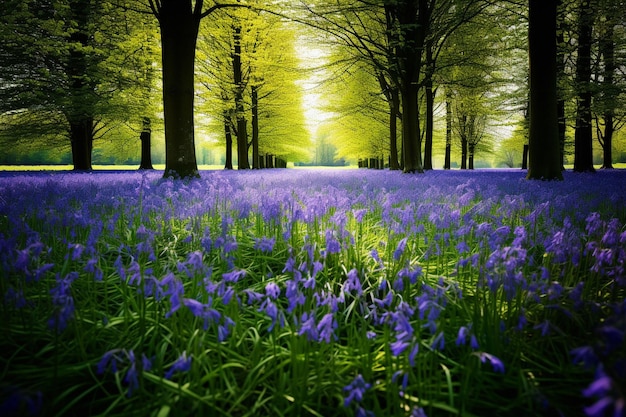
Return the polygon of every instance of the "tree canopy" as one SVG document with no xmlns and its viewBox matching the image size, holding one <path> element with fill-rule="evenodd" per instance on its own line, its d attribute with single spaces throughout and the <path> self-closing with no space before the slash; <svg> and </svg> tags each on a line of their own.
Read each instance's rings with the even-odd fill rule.
<svg viewBox="0 0 626 417">
<path fill-rule="evenodd" d="M 76 170 L 90 170 L 94 161 L 130 160 L 138 156 L 140 134 L 148 122 L 154 132 L 164 132 L 165 176 L 198 176 L 197 149 L 225 154 L 225 167 L 262 168 L 272 158 L 301 163 L 314 159 L 315 132 L 319 132 L 317 145 L 337 151 L 335 157 L 355 162 L 358 158 L 377 158 L 392 168 L 416 173 L 433 168 L 433 159 L 444 156 L 447 169 L 453 159 L 466 168 L 465 159 L 494 148 L 502 161 L 521 152 L 519 140 L 507 140 L 516 127 L 500 128 L 504 119 L 521 124 L 517 132 L 528 132 L 531 167 L 529 178 L 560 176 L 551 169 L 536 176 L 537 165 L 545 168 L 546 143 L 535 141 L 537 106 L 545 105 L 548 92 L 546 67 L 533 77 L 533 66 L 554 59 L 532 56 L 532 4 L 475 0 L 278 1 L 236 0 L 225 2 L 194 0 L 5 0 L 0 11 L 0 142 L 7 151 L 4 163 L 22 153 L 53 161 L 70 160 Z M 541 35 L 541 47 L 555 44 L 557 141 L 559 169 L 573 162 L 575 170 L 590 171 L 598 159 L 605 168 L 613 167 L 614 152 L 621 159 L 626 94 L 624 29 L 626 18 L 621 0 L 588 0 L 573 2 L 552 1 L 555 31 Z M 319 68 L 307 68 L 305 38 L 326 50 L 327 61 Z M 316 118 L 306 100 L 315 84 L 316 106 L 334 117 Z M 542 138 L 548 130 L 539 122 Z"/>
</svg>

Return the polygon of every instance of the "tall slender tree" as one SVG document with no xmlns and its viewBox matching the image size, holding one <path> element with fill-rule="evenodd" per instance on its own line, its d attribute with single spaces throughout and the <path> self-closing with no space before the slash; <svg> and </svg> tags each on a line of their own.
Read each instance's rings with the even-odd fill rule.
<svg viewBox="0 0 626 417">
<path fill-rule="evenodd" d="M 556 50 L 556 24 L 557 0 L 529 0 L 529 27 L 528 31 L 530 82 L 530 111 L 528 179 L 542 179 L 547 180 L 562 179 L 558 127 L 557 109 Z"/>
<path fill-rule="evenodd" d="M 577 102 L 575 136 L 575 147 L 574 172 L 594 172 L 593 160 L 592 111 L 591 107 L 592 103 L 591 77 L 592 73 L 592 58 L 591 53 L 593 40 L 592 35 L 596 8 L 593 0 L 580 0 L 578 15 L 578 26 L 577 30 L 578 40 L 575 81 L 576 87 Z"/>
</svg>

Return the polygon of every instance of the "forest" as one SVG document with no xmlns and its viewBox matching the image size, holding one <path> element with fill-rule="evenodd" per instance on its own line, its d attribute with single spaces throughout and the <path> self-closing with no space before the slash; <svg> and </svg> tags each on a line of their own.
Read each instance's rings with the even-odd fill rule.
<svg viewBox="0 0 626 417">
<path fill-rule="evenodd" d="M 91 170 L 94 165 L 124 164 L 147 168 L 164 163 L 166 175 L 195 176 L 199 164 L 241 169 L 296 165 L 369 165 L 414 173 L 435 168 L 525 167 L 534 161 L 543 168 L 546 143 L 554 142 L 553 173 L 539 173 L 537 177 L 551 177 L 566 166 L 580 172 L 626 162 L 625 126 L 625 8 L 622 0 L 538 1 L 533 25 L 532 2 L 479 0 L 367 1 L 243 1 L 231 2 L 148 0 L 36 0 L 29 1 L 3 0 L 0 21 L 0 164 L 68 164 L 76 170 Z M 553 114 L 539 110 L 546 100 L 555 101 L 557 131 L 535 118 L 537 143 L 533 146 L 533 90 L 538 115 Z M 533 61 L 532 32 L 537 40 Z"/>
</svg>

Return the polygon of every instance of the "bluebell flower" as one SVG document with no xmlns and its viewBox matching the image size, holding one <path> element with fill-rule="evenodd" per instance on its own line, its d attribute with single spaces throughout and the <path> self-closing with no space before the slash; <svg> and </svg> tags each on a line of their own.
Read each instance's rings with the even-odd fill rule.
<svg viewBox="0 0 626 417">
<path fill-rule="evenodd" d="M 349 293 L 353 291 L 356 292 L 357 296 L 361 296 L 363 292 L 362 286 L 359 278 L 357 270 L 354 268 L 348 272 L 346 280 L 343 285 L 343 291 Z"/>
<path fill-rule="evenodd" d="M 128 387 L 127 396 L 131 396 L 133 392 L 139 388 L 139 379 L 140 371 L 148 371 L 151 367 L 151 362 L 146 356 L 142 354 L 141 358 L 137 358 L 133 350 L 119 349 L 114 349 L 105 353 L 97 365 L 97 374 L 102 375 L 109 366 L 113 373 L 118 373 L 125 365 L 127 368 L 123 381 Z"/>
<path fill-rule="evenodd" d="M 225 341 L 230 334 L 231 330 L 235 325 L 235 322 L 231 318 L 227 316 L 223 316 L 223 321 L 222 323 L 218 325 L 218 341 L 221 342 Z"/>
<path fill-rule="evenodd" d="M 431 348 L 435 350 L 441 351 L 444 349 L 445 345 L 445 339 L 444 332 L 440 331 L 435 337 L 432 342 L 431 344 Z"/>
<path fill-rule="evenodd" d="M 210 297 L 208 303 L 204 304 L 194 299 L 184 298 L 183 303 L 192 313 L 196 317 L 203 318 L 203 329 L 206 330 L 208 329 L 209 325 L 219 322 L 221 316 L 220 312 L 211 307 L 212 301 Z"/>
<path fill-rule="evenodd" d="M 136 359 L 133 350 L 130 350 L 127 352 L 129 364 L 130 365 L 127 370 L 123 381 L 128 387 L 127 396 L 130 397 L 134 391 L 136 391 L 139 387 L 139 377 L 137 368 Z"/>
<path fill-rule="evenodd" d="M 329 229 L 329 230 L 326 231 L 326 253 L 327 255 L 339 253 L 341 251 L 341 247 L 339 241 L 336 239 L 333 231 Z"/>
<path fill-rule="evenodd" d="M 222 274 L 222 278 L 224 282 L 232 283 L 236 283 L 237 282 L 241 279 L 246 276 L 247 273 L 246 270 L 241 269 L 239 270 L 235 270 L 228 272 L 226 272 Z"/>
<path fill-rule="evenodd" d="M 407 241 L 408 238 L 405 237 L 399 241 L 393 253 L 393 258 L 395 261 L 399 261 L 404 253 L 405 249 L 406 249 Z"/>
<path fill-rule="evenodd" d="M 408 357 L 409 363 L 411 367 L 415 367 L 415 359 L 417 355 L 419 352 L 419 345 L 420 344 L 415 341 L 413 341 L 413 345 L 410 352 Z"/>
<path fill-rule="evenodd" d="M 187 257 L 186 264 L 194 270 L 199 272 L 204 270 L 203 256 L 202 252 L 198 251 L 193 251 L 189 253 Z"/>
<path fill-rule="evenodd" d="M 393 356 L 398 356 L 404 352 L 409 346 L 410 345 L 408 341 L 404 339 L 396 339 L 395 341 L 390 344 L 390 350 Z"/>
<path fill-rule="evenodd" d="M 397 370 L 399 371 L 394 372 L 391 379 L 392 383 L 397 383 L 399 378 L 402 377 L 402 379 L 400 384 L 403 390 L 407 390 L 406 389 L 408 385 L 408 381 L 409 373 L 402 370 Z"/>
<path fill-rule="evenodd" d="M 497 373 L 504 373 L 505 369 L 504 365 L 500 359 L 493 355 L 485 352 L 474 352 L 473 354 L 477 356 L 483 364 L 484 363 L 489 362 L 492 366 L 493 371 Z"/>
<path fill-rule="evenodd" d="M 264 296 L 263 294 L 250 289 L 244 289 L 243 291 L 247 296 L 247 304 L 250 305 L 257 302 L 262 300 Z"/>
<path fill-rule="evenodd" d="M 427 415 L 423 409 L 423 408 L 415 406 L 414 406 L 411 411 L 410 417 L 427 417 Z"/>
<path fill-rule="evenodd" d="M 181 299 L 184 292 L 183 284 L 174 274 L 170 272 L 165 275 L 160 282 L 159 285 L 161 287 L 163 294 L 170 297 L 170 310 L 167 312 L 165 317 L 168 318 L 172 316 L 181 306 Z"/>
<path fill-rule="evenodd" d="M 457 251 L 461 254 L 467 253 L 471 251 L 471 247 L 464 241 L 459 241 L 456 246 Z"/>
<path fill-rule="evenodd" d="M 262 253 L 270 253 L 273 251 L 276 240 L 275 237 L 270 238 L 264 237 L 255 239 L 254 249 L 259 251 Z"/>
<path fill-rule="evenodd" d="M 262 311 L 266 313 L 270 317 L 272 321 L 268 329 L 268 332 L 271 332 L 277 323 L 277 321 L 282 328 L 284 324 L 284 315 L 280 314 L 278 308 L 274 302 L 272 301 L 270 297 L 266 297 L 260 306 L 258 311 Z"/>
<path fill-rule="evenodd" d="M 68 323 L 74 316 L 75 307 L 73 298 L 71 292 L 71 284 L 78 276 L 78 272 L 71 272 L 62 279 L 58 274 L 56 278 L 57 285 L 50 290 L 50 293 L 52 297 L 52 302 L 54 306 L 54 310 L 52 316 L 48 321 L 48 326 L 56 331 L 63 331 L 67 327 Z"/>
<path fill-rule="evenodd" d="M 276 300 L 280 294 L 281 291 L 277 284 L 273 282 L 269 282 L 271 283 L 266 284 L 265 289 L 266 296 L 274 300 Z"/>
<path fill-rule="evenodd" d="M 129 266 L 126 271 L 129 275 L 128 282 L 129 285 L 140 285 L 141 283 L 142 278 L 140 265 L 134 260 L 133 260 Z"/>
<path fill-rule="evenodd" d="M 20 309 L 26 307 L 27 302 L 22 289 L 17 290 L 12 287 L 9 287 L 6 292 L 4 297 L 5 305 L 15 307 L 16 309 Z"/>
<path fill-rule="evenodd" d="M 175 373 L 181 373 L 188 372 L 191 368 L 192 360 L 192 356 L 187 356 L 186 350 L 182 352 L 182 353 L 166 373 L 164 376 L 168 380 L 172 378 Z"/>
<path fill-rule="evenodd" d="M 355 417 L 375 417 L 375 415 L 373 411 L 369 410 L 367 410 L 361 406 L 357 406 L 355 413 Z"/>
<path fill-rule="evenodd" d="M 7 388 L 3 389 L 2 396 L 4 397 L 2 402 L 0 402 L 0 415 L 5 416 L 20 416 L 24 415 L 31 416 L 38 416 L 42 414 L 43 406 L 43 393 L 40 391 L 31 392 L 12 386 Z"/>
<path fill-rule="evenodd" d="M 300 322 L 300 327 L 298 331 L 298 335 L 305 335 L 309 341 L 317 341 L 319 338 L 315 318 L 313 313 L 310 314 L 306 312 L 301 315 Z"/>
<path fill-rule="evenodd" d="M 601 364 L 597 369 L 594 381 L 586 388 L 582 392 L 585 397 L 590 398 L 597 398 L 596 402 L 590 406 L 583 409 L 588 417 L 623 416 L 626 409 L 626 399 L 617 387 L 615 381 L 605 372 L 604 368 Z"/>
<path fill-rule="evenodd" d="M 371 384 L 365 381 L 361 374 L 358 374 L 353 380 L 350 384 L 346 385 L 342 390 L 347 393 L 346 397 L 344 399 L 344 407 L 348 407 L 353 401 L 359 403 L 361 403 L 366 392 L 368 390 L 371 388 Z"/>
<path fill-rule="evenodd" d="M 464 345 L 466 344 L 466 339 L 470 332 L 468 328 L 469 327 L 463 326 L 459 328 L 457 336 L 456 343 L 457 346 Z"/>
<path fill-rule="evenodd" d="M 329 344 L 331 337 L 335 336 L 334 331 L 338 325 L 336 320 L 334 317 L 333 313 L 326 313 L 319 322 L 317 326 L 317 330 L 319 335 L 318 341 L 324 341 Z"/>
<path fill-rule="evenodd" d="M 83 269 L 86 272 L 93 274 L 94 280 L 98 281 L 102 281 L 103 277 L 103 272 L 100 268 L 98 264 L 99 260 L 99 258 L 94 256 L 88 260 Z"/>
<path fill-rule="evenodd" d="M 115 267 L 118 273 L 118 274 L 123 281 L 125 281 L 126 277 L 126 271 L 124 267 L 121 255 L 119 255 L 114 263 L 114 267 Z"/>
</svg>

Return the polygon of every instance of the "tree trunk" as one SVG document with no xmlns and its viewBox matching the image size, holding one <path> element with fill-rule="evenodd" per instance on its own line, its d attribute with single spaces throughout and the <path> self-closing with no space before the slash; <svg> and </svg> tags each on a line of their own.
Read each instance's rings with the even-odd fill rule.
<svg viewBox="0 0 626 417">
<path fill-rule="evenodd" d="M 565 12 L 561 10 L 562 0 L 557 0 L 557 86 L 557 107 L 558 129 L 560 151 L 561 169 L 565 170 L 564 164 L 565 158 L 566 117 L 565 111 L 566 99 L 566 92 L 560 85 L 562 80 L 566 79 L 567 76 L 565 72 L 566 67 L 565 42 L 566 25 L 565 18 Z"/>
<path fill-rule="evenodd" d="M 194 64 L 196 43 L 200 18 L 192 9 L 191 0 L 162 0 L 158 15 L 161 34 L 164 120 L 165 126 L 166 163 L 164 177 L 199 177 L 196 160 L 194 131 Z"/>
<path fill-rule="evenodd" d="M 400 101 L 398 89 L 397 87 L 390 84 L 382 73 L 378 73 L 377 76 L 381 90 L 387 101 L 389 108 L 389 150 L 390 148 L 389 164 L 390 170 L 399 170 L 400 166 L 398 162 L 397 135 L 397 124 L 398 116 L 400 113 Z"/>
<path fill-rule="evenodd" d="M 83 1 L 75 1 L 70 3 L 70 8 L 73 22 L 76 26 L 69 36 L 69 58 L 66 65 L 66 74 L 69 80 L 68 103 L 65 116 L 70 127 L 70 138 L 74 170 L 81 171 L 88 171 L 92 169 L 92 156 L 93 140 L 95 89 L 95 81 L 88 76 L 91 65 L 84 50 L 90 46 L 91 31 L 89 29 L 89 22 L 93 11 L 90 3 Z"/>
<path fill-rule="evenodd" d="M 252 116 L 251 122 L 252 126 L 252 149 L 253 169 L 260 169 L 259 160 L 259 130 L 258 107 L 258 86 L 254 85 L 251 88 L 251 94 L 252 106 L 251 110 Z"/>
<path fill-rule="evenodd" d="M 248 154 L 247 121 L 245 117 L 243 97 L 244 97 L 245 84 L 243 81 L 241 58 L 241 26 L 237 25 L 234 29 L 234 52 L 232 56 L 233 61 L 234 81 L 236 91 L 235 94 L 235 101 L 237 125 L 237 141 L 238 163 L 238 170 L 250 169 Z"/>
<path fill-rule="evenodd" d="M 424 161 L 423 168 L 426 170 L 433 170 L 432 161 L 433 134 L 434 122 L 434 106 L 435 92 L 433 89 L 433 84 L 432 75 L 434 71 L 434 65 L 432 53 L 432 46 L 427 46 L 426 61 L 425 88 L 426 110 L 425 138 L 424 151 Z"/>
<path fill-rule="evenodd" d="M 408 173 L 423 172 L 421 149 L 420 120 L 418 103 L 419 97 L 419 77 L 422 61 L 422 51 L 425 39 L 426 27 L 421 22 L 427 9 L 425 0 L 404 0 L 399 3 L 397 17 L 403 40 L 397 48 L 398 66 L 400 70 L 400 91 L 402 106 L 402 129 L 404 172 Z"/>
<path fill-rule="evenodd" d="M 92 171 L 92 155 L 93 133 L 93 119 L 86 117 L 84 119 L 70 122 L 70 135 L 72 154 L 72 160 L 75 171 Z"/>
<path fill-rule="evenodd" d="M 470 170 L 474 170 L 474 154 L 475 146 L 473 143 L 469 143 L 468 146 L 469 150 L 468 155 L 468 169 Z"/>
<path fill-rule="evenodd" d="M 232 138 L 231 121 L 228 110 L 224 110 L 223 114 L 224 122 L 225 139 L 226 145 L 226 150 L 225 169 L 231 170 L 233 169 L 232 156 L 232 143 L 233 141 Z"/>
<path fill-rule="evenodd" d="M 614 27 L 614 20 L 613 16 L 607 16 L 606 30 L 600 41 L 599 47 L 604 63 L 603 85 L 604 105 L 604 110 L 603 115 L 605 127 L 603 137 L 601 144 L 603 148 L 603 169 L 613 169 L 612 158 L 612 140 L 615 127 L 614 122 L 615 109 L 618 92 L 614 83 L 614 77 L 616 69 L 615 56 Z"/>
<path fill-rule="evenodd" d="M 524 143 L 523 148 L 522 167 L 523 170 L 528 169 L 528 155 L 529 145 Z"/>
<path fill-rule="evenodd" d="M 542 179 L 546 180 L 562 179 L 557 111 L 556 52 L 556 13 L 557 5 L 556 0 L 529 0 L 529 26 L 528 35 L 529 43 L 530 89 L 529 165 L 527 179 Z"/>
<path fill-rule="evenodd" d="M 467 164 L 468 146 L 468 142 L 467 138 L 465 134 L 462 134 L 461 137 L 461 169 L 463 170 L 467 169 Z M 465 117 L 467 116 L 462 116 Z"/>
<path fill-rule="evenodd" d="M 398 160 L 397 137 L 397 126 L 398 116 L 400 109 L 400 101 L 398 89 L 394 87 L 391 87 L 389 106 L 390 104 L 389 126 L 390 148 L 390 170 L 399 170 L 400 166 Z"/>
<path fill-rule="evenodd" d="M 444 169 L 451 169 L 451 156 L 452 134 L 452 124 L 453 118 L 452 111 L 452 97 L 450 92 L 446 90 L 446 137 L 445 150 Z"/>
<path fill-rule="evenodd" d="M 154 170 L 151 159 L 151 137 L 150 118 L 145 117 L 143 121 L 143 127 L 142 131 L 140 135 L 141 145 L 141 160 L 139 169 L 144 170 Z"/>
<path fill-rule="evenodd" d="M 591 52 L 592 34 L 594 13 L 591 8 L 589 0 L 581 0 L 580 10 L 578 18 L 578 43 L 576 69 L 577 109 L 575 135 L 575 148 L 574 171 L 579 172 L 594 172 L 593 159 L 592 119 L 591 108 L 592 95 L 591 90 Z"/>
</svg>

